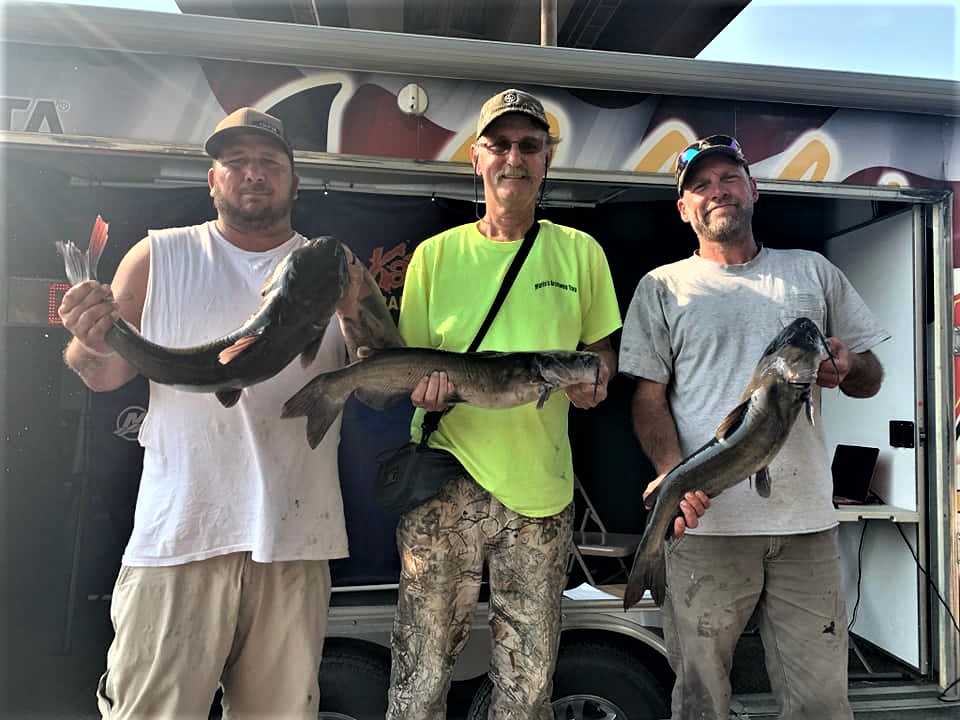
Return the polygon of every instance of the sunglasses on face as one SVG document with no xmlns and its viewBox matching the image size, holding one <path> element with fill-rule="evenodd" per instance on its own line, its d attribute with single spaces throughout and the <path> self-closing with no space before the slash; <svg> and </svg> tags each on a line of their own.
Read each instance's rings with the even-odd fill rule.
<svg viewBox="0 0 960 720">
<path fill-rule="evenodd" d="M 677 164 L 677 173 L 682 173 L 688 164 L 703 151 L 709 148 L 718 147 L 722 147 L 729 148 L 742 156 L 742 148 L 735 138 L 725 135 L 713 135 L 696 142 L 690 145 L 679 154 Z"/>
<path fill-rule="evenodd" d="M 488 142 L 478 141 L 477 145 L 483 147 L 493 154 L 499 156 L 507 154 L 511 149 L 513 145 L 517 145 L 520 153 L 524 155 L 533 155 L 541 152 L 546 145 L 546 141 L 541 138 L 524 138 L 518 141 L 512 141 L 504 137 L 500 137 Z"/>
</svg>

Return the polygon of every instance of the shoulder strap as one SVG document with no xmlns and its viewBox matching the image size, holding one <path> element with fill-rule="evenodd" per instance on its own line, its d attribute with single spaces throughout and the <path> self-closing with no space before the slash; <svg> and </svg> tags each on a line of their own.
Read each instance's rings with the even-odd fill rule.
<svg viewBox="0 0 960 720">
<path fill-rule="evenodd" d="M 526 232 L 522 243 L 504 276 L 503 280 L 498 292 L 473 340 L 468 348 L 467 352 L 473 352 L 477 350 L 504 300 L 511 288 L 539 232 L 540 224 L 536 219 L 530 229 Z"/>
<path fill-rule="evenodd" d="M 533 224 L 525 234 L 524 238 L 505 275 L 497 294 L 473 340 L 468 347 L 467 352 L 475 352 L 481 343 L 513 284 L 538 234 L 541 224 L 535 219 Z M 431 411 L 425 413 L 422 422 L 420 447 L 425 448 L 430 434 L 436 430 L 443 415 L 448 412 L 449 408 L 444 411 Z"/>
</svg>

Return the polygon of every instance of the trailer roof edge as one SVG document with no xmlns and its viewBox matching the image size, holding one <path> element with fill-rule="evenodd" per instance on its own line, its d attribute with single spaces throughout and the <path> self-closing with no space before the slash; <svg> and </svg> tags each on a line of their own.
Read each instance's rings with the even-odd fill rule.
<svg viewBox="0 0 960 720">
<path fill-rule="evenodd" d="M 949 116 L 960 116 L 960 83 L 945 80 L 743 64 L 638 54 L 316 26 L 205 16 L 47 3 L 7 2 L 0 31 L 4 42 L 85 48 L 140 54 L 158 54 L 424 77 L 441 77 L 484 81 L 508 77 L 510 83 L 587 89 L 811 105 Z"/>
</svg>

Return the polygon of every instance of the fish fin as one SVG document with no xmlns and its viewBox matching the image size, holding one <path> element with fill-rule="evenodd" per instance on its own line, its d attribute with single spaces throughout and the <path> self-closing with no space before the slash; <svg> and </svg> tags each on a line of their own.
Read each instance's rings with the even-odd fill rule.
<svg viewBox="0 0 960 720">
<path fill-rule="evenodd" d="M 91 279 L 96 277 L 96 272 L 100 258 L 107 243 L 108 237 L 108 225 L 98 213 L 91 233 L 90 242 L 87 251 L 87 259 Z"/>
<path fill-rule="evenodd" d="M 374 410 L 382 411 L 394 403 L 410 395 L 405 390 L 400 392 L 391 392 L 375 391 L 363 388 L 359 388 L 354 391 L 354 396 L 363 403 Z"/>
<path fill-rule="evenodd" d="M 539 399 L 536 406 L 537 410 L 541 410 L 552 393 L 554 389 L 553 385 L 544 382 L 540 387 Z"/>
<path fill-rule="evenodd" d="M 815 410 L 812 396 L 809 392 L 805 400 L 805 409 L 807 418 L 811 426 L 815 426 Z"/>
<path fill-rule="evenodd" d="M 227 365 L 238 357 L 244 352 L 253 346 L 261 339 L 262 335 L 258 333 L 256 334 L 246 335 L 240 338 L 231 345 L 225 348 L 219 353 L 218 358 L 219 362 L 223 365 Z"/>
<path fill-rule="evenodd" d="M 65 273 L 71 286 L 76 285 L 85 280 L 89 279 L 86 273 L 86 262 L 84 253 L 71 241 L 56 241 L 55 243 L 58 253 L 63 257 L 65 269 Z"/>
<path fill-rule="evenodd" d="M 768 466 L 767 468 L 766 466 L 759 469 L 754 476 L 754 483 L 758 495 L 764 498 L 769 498 L 771 493 L 771 479 Z"/>
<path fill-rule="evenodd" d="M 301 367 L 306 368 L 313 363 L 316 357 L 323 339 L 322 337 L 318 337 L 307 346 L 300 355 L 300 361 Z"/>
<path fill-rule="evenodd" d="M 644 506 L 646 510 L 651 510 L 654 506 L 658 497 L 660 489 L 663 486 L 661 481 L 644 499 Z"/>
<path fill-rule="evenodd" d="M 241 389 L 233 389 L 229 390 L 224 390 L 216 391 L 215 395 L 222 405 L 223 407 L 228 408 L 233 407 L 238 401 L 241 395 L 242 391 Z"/>
<path fill-rule="evenodd" d="M 748 399 L 736 406 L 731 412 L 726 415 L 720 423 L 716 431 L 716 437 L 719 439 L 724 439 L 733 433 L 741 425 L 745 418 L 750 401 Z"/>
<path fill-rule="evenodd" d="M 56 241 L 55 245 L 60 255 L 64 258 L 65 272 L 71 285 L 75 285 L 87 279 L 97 279 L 97 267 L 108 238 L 108 224 L 98 215 L 93 226 L 89 245 L 87 251 L 82 251 L 71 241 L 64 242 Z"/>
<path fill-rule="evenodd" d="M 306 384 L 296 393 L 285 402 L 281 414 L 281 418 L 287 418 L 307 416 L 307 439 L 311 448 L 315 448 L 320 442 L 343 408 L 343 402 L 338 402 L 327 393 L 326 386 L 328 381 L 323 373 Z"/>
<path fill-rule="evenodd" d="M 654 558 L 650 558 L 638 552 L 624 592 L 623 609 L 627 610 L 641 600 L 645 592 L 649 589 L 657 606 L 662 606 L 665 595 L 666 579 L 664 555 L 663 551 Z"/>
<path fill-rule="evenodd" d="M 373 348 L 366 346 L 361 346 L 357 348 L 357 355 L 359 359 L 365 359 L 375 354 L 376 350 Z"/>
</svg>

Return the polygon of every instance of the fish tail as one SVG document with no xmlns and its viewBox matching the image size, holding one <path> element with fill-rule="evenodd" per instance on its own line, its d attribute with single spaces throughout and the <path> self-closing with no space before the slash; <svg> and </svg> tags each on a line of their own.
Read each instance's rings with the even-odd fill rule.
<svg viewBox="0 0 960 720">
<path fill-rule="evenodd" d="M 90 243 L 86 251 L 82 251 L 71 241 L 59 241 L 55 243 L 58 251 L 64 259 L 66 275 L 72 286 L 88 279 L 97 279 L 97 269 L 99 261 L 108 239 L 108 225 L 98 214 L 91 234 Z"/>
<path fill-rule="evenodd" d="M 654 556 L 637 555 L 627 583 L 624 594 L 623 607 L 627 610 L 641 600 L 645 592 L 649 590 L 657 606 L 661 606 L 665 596 L 666 575 L 664 554 L 661 552 Z"/>
<path fill-rule="evenodd" d="M 96 276 L 96 271 L 101 256 L 108 240 L 108 225 L 98 213 L 95 220 L 87 252 L 90 275 L 94 279 Z"/>
<path fill-rule="evenodd" d="M 343 408 L 344 400 L 334 397 L 334 393 L 330 393 L 328 387 L 328 379 L 322 373 L 310 381 L 289 399 L 285 403 L 280 417 L 287 418 L 307 416 L 307 439 L 311 448 L 315 448 L 320 442 Z"/>
</svg>

